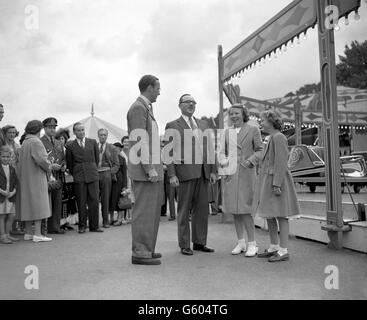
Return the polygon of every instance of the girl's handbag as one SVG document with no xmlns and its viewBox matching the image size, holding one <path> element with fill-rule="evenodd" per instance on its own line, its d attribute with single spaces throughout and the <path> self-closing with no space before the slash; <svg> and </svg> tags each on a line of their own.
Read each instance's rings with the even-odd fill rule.
<svg viewBox="0 0 367 320">
<path fill-rule="evenodd" d="M 128 195 L 123 195 L 125 196 L 120 196 L 118 203 L 118 208 L 121 210 L 125 210 L 130 209 L 132 208 L 132 204 L 131 200 Z"/>
</svg>

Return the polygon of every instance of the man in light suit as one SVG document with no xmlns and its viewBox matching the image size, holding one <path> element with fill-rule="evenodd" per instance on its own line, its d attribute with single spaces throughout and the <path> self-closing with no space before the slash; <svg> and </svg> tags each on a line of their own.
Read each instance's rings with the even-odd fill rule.
<svg viewBox="0 0 367 320">
<path fill-rule="evenodd" d="M 99 174 L 97 168 L 99 160 L 99 154 L 97 141 L 93 139 L 85 138 L 85 130 L 83 124 L 79 122 L 74 124 L 73 129 L 76 139 L 66 145 L 66 157 L 67 167 L 74 179 L 75 193 L 78 208 L 79 228 L 79 233 L 85 233 L 86 229 L 87 213 L 88 211 L 89 229 L 90 232 L 103 232 L 103 230 L 99 228 L 99 205 L 98 201 L 99 193 Z"/>
<path fill-rule="evenodd" d="M 118 152 L 115 147 L 111 144 L 107 143 L 108 133 L 107 129 L 102 128 L 98 130 L 98 134 L 99 144 L 98 142 L 99 158 L 98 168 L 99 176 L 99 186 L 101 201 L 103 224 L 103 228 L 109 228 L 109 204 L 111 193 L 112 181 L 116 181 L 116 174 L 119 169 L 119 165 Z"/>
<path fill-rule="evenodd" d="M 157 265 L 161 264 L 161 254 L 155 252 L 160 217 L 161 207 L 163 199 L 163 167 L 160 154 L 160 141 L 157 124 L 153 114 L 152 103 L 156 102 L 157 98 L 160 93 L 160 83 L 157 77 L 150 75 L 144 75 L 139 82 L 139 89 L 141 94 L 129 109 L 127 116 L 128 129 L 130 145 L 128 171 L 132 181 L 132 186 L 135 197 L 135 204 L 132 213 L 132 264 Z"/>
<path fill-rule="evenodd" d="M 208 181 L 215 184 L 216 178 L 216 168 L 214 154 L 214 149 L 211 138 L 203 139 L 203 133 L 208 127 L 204 122 L 198 119 L 193 116 L 196 108 L 196 101 L 190 94 L 184 94 L 179 100 L 179 107 L 181 110 L 182 116 L 166 125 L 166 141 L 173 139 L 173 154 L 181 154 L 180 159 L 176 159 L 167 164 L 167 170 L 170 180 L 171 185 L 179 187 L 178 202 L 178 239 L 182 254 L 187 255 L 194 255 L 190 245 L 190 224 L 189 222 L 190 210 L 192 215 L 192 235 L 193 249 L 198 251 L 207 252 L 214 252 L 214 250 L 206 246 L 208 229 L 209 202 L 208 201 Z M 195 135 L 199 139 L 192 143 L 192 139 Z"/>
</svg>

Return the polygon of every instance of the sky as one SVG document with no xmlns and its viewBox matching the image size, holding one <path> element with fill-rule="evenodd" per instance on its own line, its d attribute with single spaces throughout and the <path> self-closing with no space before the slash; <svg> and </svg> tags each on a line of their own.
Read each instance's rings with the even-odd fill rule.
<svg viewBox="0 0 367 320">
<path fill-rule="evenodd" d="M 22 132 L 28 120 L 43 119 L 50 116 L 57 117 L 60 127 L 67 126 L 90 115 L 92 102 L 97 116 L 126 130 L 126 113 L 139 94 L 137 83 L 143 74 L 155 74 L 161 81 L 161 94 L 153 108 L 161 131 L 166 123 L 179 117 L 178 98 L 185 93 L 191 93 L 198 102 L 196 116 L 216 116 L 219 108 L 218 91 L 217 46 L 221 44 L 225 54 L 291 2 L 287 0 L 153 0 L 73 0 L 0 0 L 0 102 L 5 108 L 5 116 L 0 125 L 13 124 Z M 317 29 L 309 31 L 307 39 L 269 63 L 235 82 L 240 84 L 243 95 L 259 99 L 281 97 L 305 84 L 320 81 L 319 70 Z M 342 54 L 345 46 L 353 40 L 363 41 L 367 39 L 367 3 L 362 0 L 361 19 L 356 22 L 351 14 L 349 26 L 345 26 L 342 19 L 341 30 L 336 33 L 336 55 Z M 33 19 L 38 11 L 38 20 Z"/>
</svg>

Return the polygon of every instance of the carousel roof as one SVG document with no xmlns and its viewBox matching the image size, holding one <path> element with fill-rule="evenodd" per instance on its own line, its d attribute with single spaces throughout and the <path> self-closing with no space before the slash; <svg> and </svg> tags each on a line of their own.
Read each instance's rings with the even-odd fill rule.
<svg viewBox="0 0 367 320">
<path fill-rule="evenodd" d="M 84 125 L 85 129 L 85 136 L 89 138 L 96 139 L 98 142 L 98 137 L 97 133 L 99 129 L 103 128 L 107 129 L 109 133 L 108 136 L 107 142 L 111 143 L 120 142 L 123 136 L 127 135 L 127 131 L 122 129 L 117 126 L 95 116 L 93 108 L 92 106 L 91 116 L 88 117 L 79 121 Z M 75 135 L 73 133 L 73 124 L 72 124 L 65 128 L 69 129 L 70 133 L 71 139 L 75 139 Z"/>
<path fill-rule="evenodd" d="M 367 90 L 363 90 L 359 89 L 346 87 L 342 86 L 337 86 L 337 90 L 338 108 L 339 111 L 358 112 L 367 112 Z M 314 94 L 302 95 L 298 96 L 298 97 L 304 110 L 311 111 L 322 112 L 321 104 L 320 93 L 312 93 Z M 292 96 L 290 97 L 286 97 L 271 99 L 267 100 L 267 101 L 278 104 L 282 106 L 289 107 L 293 107 L 293 105 L 297 96 Z"/>
</svg>

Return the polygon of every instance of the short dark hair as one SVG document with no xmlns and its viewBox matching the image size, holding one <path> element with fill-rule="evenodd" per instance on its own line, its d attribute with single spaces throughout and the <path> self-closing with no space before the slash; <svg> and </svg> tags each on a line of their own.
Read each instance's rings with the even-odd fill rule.
<svg viewBox="0 0 367 320">
<path fill-rule="evenodd" d="M 277 111 L 269 109 L 265 111 L 260 114 L 261 118 L 265 119 L 273 125 L 274 129 L 281 131 L 283 126 L 282 120 L 280 115 Z"/>
<path fill-rule="evenodd" d="M 230 108 L 230 109 L 232 108 L 236 108 L 241 109 L 243 118 L 243 120 L 245 123 L 249 121 L 250 117 L 248 109 L 243 105 L 238 103 L 239 104 L 233 104 Z"/>
<path fill-rule="evenodd" d="M 73 126 L 73 133 L 75 130 L 76 126 L 80 125 L 84 125 L 80 122 L 76 122 Z"/>
<path fill-rule="evenodd" d="M 154 87 L 156 83 L 156 81 L 158 81 L 160 80 L 156 77 L 152 75 L 144 75 L 140 80 L 138 85 L 141 93 L 145 92 L 150 85 Z"/>
<path fill-rule="evenodd" d="M 129 139 L 129 137 L 127 136 L 123 136 L 121 140 L 121 144 L 123 144 L 124 140 Z"/>
<path fill-rule="evenodd" d="M 100 132 L 104 131 L 108 134 L 109 133 L 107 129 L 105 128 L 100 128 L 97 132 L 98 136 L 100 133 Z"/>
<path fill-rule="evenodd" d="M 182 100 L 184 97 L 191 96 L 190 94 L 183 94 L 179 99 L 179 104 L 183 103 L 182 102 Z"/>
<path fill-rule="evenodd" d="M 0 107 L 3 107 L 2 103 L 1 105 L 0 103 Z"/>
</svg>

